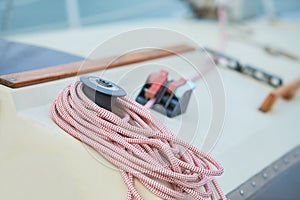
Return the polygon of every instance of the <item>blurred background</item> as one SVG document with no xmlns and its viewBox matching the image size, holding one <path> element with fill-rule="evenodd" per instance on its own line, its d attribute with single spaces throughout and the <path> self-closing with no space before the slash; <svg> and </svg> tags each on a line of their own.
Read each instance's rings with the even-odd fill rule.
<svg viewBox="0 0 300 200">
<path fill-rule="evenodd" d="M 149 1 L 135 0 L 112 0 L 108 1 L 100 0 L 0 0 L 0 34 L 2 35 L 38 32 L 44 31 L 74 28 L 110 23 L 133 20 L 176 18 L 215 18 L 215 1 L 211 0 L 153 0 Z M 300 22 L 300 0 L 294 0 L 227 0 L 226 3 L 228 7 L 229 19 L 234 22 L 238 22 L 242 20 L 260 17 L 266 15 L 271 18 L 278 17 L 288 20 L 296 21 Z"/>
</svg>

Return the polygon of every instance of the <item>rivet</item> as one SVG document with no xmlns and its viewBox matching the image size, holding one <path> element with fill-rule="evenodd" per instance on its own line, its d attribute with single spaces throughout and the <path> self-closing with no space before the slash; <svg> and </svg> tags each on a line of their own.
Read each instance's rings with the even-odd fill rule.
<svg viewBox="0 0 300 200">
<path fill-rule="evenodd" d="M 268 174 L 267 173 L 263 173 L 263 176 L 265 179 L 268 178 Z"/>
<path fill-rule="evenodd" d="M 273 169 L 274 167 L 274 171 L 278 171 L 279 168 L 278 165 L 274 165 Z"/>
<path fill-rule="evenodd" d="M 242 195 L 244 195 L 244 191 L 242 190 L 240 190 L 240 195 L 244 196 Z"/>
<path fill-rule="evenodd" d="M 256 186 L 256 182 L 254 181 L 250 184 L 254 187 Z"/>
<path fill-rule="evenodd" d="M 289 159 L 288 158 L 284 158 L 284 162 L 286 165 L 289 161 Z"/>
</svg>

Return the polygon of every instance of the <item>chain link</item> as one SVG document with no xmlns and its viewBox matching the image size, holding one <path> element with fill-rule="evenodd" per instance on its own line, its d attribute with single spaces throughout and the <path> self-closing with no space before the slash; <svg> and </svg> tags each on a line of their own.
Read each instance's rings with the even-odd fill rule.
<svg viewBox="0 0 300 200">
<path fill-rule="evenodd" d="M 205 48 L 205 52 L 206 50 L 213 58 L 217 65 L 225 67 L 250 77 L 260 82 L 267 84 L 272 87 L 276 88 L 282 85 L 283 83 L 282 79 L 281 78 L 277 76 L 264 71 L 256 67 L 255 67 L 248 65 L 243 65 L 236 59 L 226 55 L 207 48 Z"/>
</svg>

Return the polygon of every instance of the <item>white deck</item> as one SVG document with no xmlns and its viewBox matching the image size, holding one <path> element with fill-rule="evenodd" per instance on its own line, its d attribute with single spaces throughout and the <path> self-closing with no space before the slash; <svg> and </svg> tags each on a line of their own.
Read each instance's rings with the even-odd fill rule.
<svg viewBox="0 0 300 200">
<path fill-rule="evenodd" d="M 59 91 L 65 86 L 79 77 L 70 78 L 18 89 L 10 89 L 0 85 L 0 199 L 95 199 L 125 199 L 126 188 L 118 172 L 103 165 L 98 161 L 105 162 L 98 155 L 64 132 L 53 123 L 50 117 L 50 106 Z M 292 148 L 300 144 L 300 91 L 293 100 L 288 102 L 279 99 L 272 111 L 265 115 L 257 110 L 270 88 L 228 70 L 220 69 L 226 94 L 226 118 L 222 135 L 219 141 L 211 153 L 225 167 L 225 174 L 217 179 L 226 194 Z M 112 36 L 124 31 L 141 27 L 157 27 L 168 28 L 185 34 L 203 46 L 216 47 L 218 40 L 218 25 L 213 23 L 194 21 L 147 21 L 128 24 L 119 24 L 74 30 L 60 31 L 42 34 L 15 36 L 8 39 L 40 45 L 61 50 L 83 56 L 87 56 L 97 45 Z M 250 64 L 257 66 L 282 77 L 286 82 L 300 76 L 300 69 L 299 62 L 291 61 L 283 57 L 274 57 L 267 54 L 261 49 L 247 43 L 229 38 L 226 49 L 226 53 Z M 256 41 L 286 49 L 300 56 L 299 26 L 284 24 L 271 27 L 264 20 L 249 22 L 248 27 L 254 31 L 252 38 Z M 192 102 L 183 118 L 181 131 L 189 132 L 194 125 L 193 106 L 199 106 L 199 114 L 202 125 L 199 129 L 199 135 L 192 141 L 195 146 L 201 147 L 204 138 L 204 134 L 209 124 L 210 100 L 204 84 L 200 81 L 197 89 Z M 136 64 L 123 68 L 114 69 L 107 72 L 107 77 L 114 82 L 127 70 L 138 65 Z M 137 75 L 137 80 L 121 86 L 130 93 L 134 88 L 137 81 L 141 85 L 147 77 Z M 181 118 L 165 119 L 160 116 L 166 125 L 176 131 Z M 175 57 L 159 59 L 156 63 L 178 65 Z M 141 189 L 145 199 L 156 199 L 148 191 Z M 230 32 L 237 34 L 237 29 L 229 28 Z M 186 70 L 182 70 L 183 75 L 190 74 Z M 103 57 L 111 53 L 103 51 Z M 178 133 L 184 138 L 186 133 Z M 150 68 L 149 73 L 156 71 Z M 187 55 L 193 57 L 193 52 Z"/>
</svg>

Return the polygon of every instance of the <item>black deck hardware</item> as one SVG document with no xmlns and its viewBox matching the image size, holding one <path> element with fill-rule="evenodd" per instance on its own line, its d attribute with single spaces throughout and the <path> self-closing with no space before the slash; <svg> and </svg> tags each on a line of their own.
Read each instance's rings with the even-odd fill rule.
<svg viewBox="0 0 300 200">
<path fill-rule="evenodd" d="M 98 77 L 92 76 L 83 76 L 79 78 L 81 79 L 80 80 L 83 84 L 83 91 L 86 96 L 94 102 L 101 107 L 106 109 L 107 110 L 112 111 L 112 107 L 114 106 L 116 97 L 121 97 L 126 95 L 126 91 L 117 85 L 111 82 Z"/>
<path fill-rule="evenodd" d="M 152 109 L 157 111 L 171 118 L 179 115 L 185 112 L 187 108 L 192 92 L 195 87 L 194 83 L 190 81 L 186 81 L 185 79 L 180 79 L 176 81 L 172 80 L 162 79 L 162 76 L 159 77 L 158 74 L 163 72 L 163 70 L 158 73 L 150 75 L 145 83 L 142 88 L 136 99 L 137 102 L 143 105 L 145 105 L 150 99 L 148 92 L 154 87 L 155 95 L 152 97 L 155 98 L 155 102 L 151 108 Z M 157 80 L 153 80 L 153 76 L 156 76 Z M 149 93 L 152 94 L 153 90 Z"/>
</svg>

